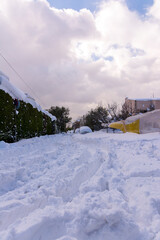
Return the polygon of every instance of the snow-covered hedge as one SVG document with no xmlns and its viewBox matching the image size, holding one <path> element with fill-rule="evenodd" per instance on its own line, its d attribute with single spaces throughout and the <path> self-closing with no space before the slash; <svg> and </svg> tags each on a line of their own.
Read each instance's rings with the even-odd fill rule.
<svg viewBox="0 0 160 240">
<path fill-rule="evenodd" d="M 28 138 L 48 134 L 53 134 L 55 131 L 55 123 L 56 117 L 41 108 L 41 107 L 33 98 L 16 87 L 10 82 L 8 77 L 0 71 L 0 141 L 4 141 L 9 142 L 17 141 L 23 138 Z"/>
<path fill-rule="evenodd" d="M 27 103 L 21 100 L 20 101 L 20 107 L 17 112 L 15 109 L 14 99 L 7 93 L 1 89 L 0 90 L 0 141 L 4 141 L 9 142 L 17 141 L 24 138 L 28 138 L 47 134 L 53 134 L 55 131 L 54 121 L 49 116 L 43 112 L 38 110 L 38 109 L 33 107 L 30 103 Z"/>
</svg>

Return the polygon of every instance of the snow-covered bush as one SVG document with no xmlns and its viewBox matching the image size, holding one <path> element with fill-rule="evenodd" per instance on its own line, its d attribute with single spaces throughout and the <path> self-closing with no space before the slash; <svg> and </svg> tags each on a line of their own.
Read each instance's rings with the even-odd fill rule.
<svg viewBox="0 0 160 240">
<path fill-rule="evenodd" d="M 0 141 L 12 142 L 15 141 L 19 140 L 23 138 L 28 138 L 47 134 L 51 134 L 54 133 L 54 123 L 50 117 L 43 112 L 42 111 L 38 111 L 38 109 L 33 107 L 30 103 L 27 103 L 21 100 L 20 102 L 20 106 L 18 110 L 15 109 L 14 100 L 10 95 L 1 89 L 0 90 Z"/>
</svg>

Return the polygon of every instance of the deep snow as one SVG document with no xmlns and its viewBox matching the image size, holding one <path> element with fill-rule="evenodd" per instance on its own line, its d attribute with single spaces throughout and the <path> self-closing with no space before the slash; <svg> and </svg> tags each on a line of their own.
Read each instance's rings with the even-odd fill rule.
<svg viewBox="0 0 160 240">
<path fill-rule="evenodd" d="M 123 134 L 114 134 L 102 132 L 96 132 L 83 135 L 79 134 L 61 134 L 30 139 L 11 144 L 0 142 L 0 240 L 112 240 L 160 240 L 160 133 L 138 135 L 129 133 Z"/>
</svg>

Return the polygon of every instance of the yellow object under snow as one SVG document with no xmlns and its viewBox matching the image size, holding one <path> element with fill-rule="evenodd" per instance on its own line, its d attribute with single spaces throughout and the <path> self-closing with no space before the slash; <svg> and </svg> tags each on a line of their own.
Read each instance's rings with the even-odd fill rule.
<svg viewBox="0 0 160 240">
<path fill-rule="evenodd" d="M 137 120 L 136 121 L 129 124 L 125 124 L 125 122 L 123 121 L 112 123 L 108 126 L 111 128 L 113 128 L 118 129 L 124 132 L 124 133 L 127 132 L 140 133 L 139 128 L 139 119 Z"/>
<path fill-rule="evenodd" d="M 124 132 L 130 132 L 139 134 L 140 133 L 160 132 L 160 110 L 154 110 L 154 111 L 129 117 L 125 120 L 116 122 L 110 124 L 109 127 L 112 128 L 118 129 Z"/>
</svg>

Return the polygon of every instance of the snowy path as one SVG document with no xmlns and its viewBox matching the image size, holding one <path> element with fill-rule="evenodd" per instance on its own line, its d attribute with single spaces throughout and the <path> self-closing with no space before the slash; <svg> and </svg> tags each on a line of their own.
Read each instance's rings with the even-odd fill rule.
<svg viewBox="0 0 160 240">
<path fill-rule="evenodd" d="M 110 134 L 98 132 L 84 135 L 77 134 L 71 135 L 61 135 L 47 136 L 25 140 L 12 144 L 7 144 L 0 141 L 0 240 L 111 240 L 160 240 L 160 133 L 142 135 L 130 134 Z"/>
</svg>

